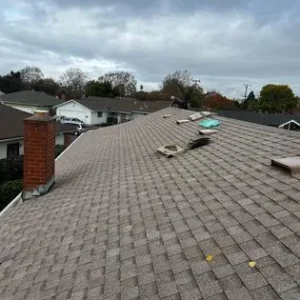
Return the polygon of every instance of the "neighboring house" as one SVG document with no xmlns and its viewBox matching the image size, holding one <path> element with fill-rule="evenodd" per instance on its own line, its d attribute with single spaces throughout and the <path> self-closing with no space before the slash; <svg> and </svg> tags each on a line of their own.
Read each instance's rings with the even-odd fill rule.
<svg viewBox="0 0 300 300">
<path fill-rule="evenodd" d="M 225 117 L 239 120 L 262 125 L 287 129 L 294 130 L 300 130 L 300 127 L 296 124 L 300 123 L 300 116 L 287 114 L 271 113 L 262 113 L 247 111 L 243 111 L 226 110 L 222 111 L 218 111 L 218 115 Z"/>
<path fill-rule="evenodd" d="M 23 155 L 23 145 L 24 125 L 23 123 L 24 119 L 29 117 L 33 114 L 31 114 L 0 104 L 0 159 L 19 155 Z M 66 145 L 70 143 L 73 137 L 69 135 L 75 131 L 77 126 L 69 124 L 61 124 L 57 122 L 55 123 L 56 129 L 56 145 Z"/>
<path fill-rule="evenodd" d="M 90 97 L 86 99 L 76 100 L 69 100 L 54 107 L 57 116 L 63 116 L 73 118 L 78 118 L 88 125 L 95 125 L 107 123 L 109 118 L 112 117 L 116 118 L 117 123 L 122 123 L 133 119 L 139 116 L 153 112 L 169 106 L 170 102 L 163 102 L 139 101 L 135 99 L 121 98 L 123 99 L 111 98 L 106 98 Z"/>
<path fill-rule="evenodd" d="M 173 143 L 185 149 L 188 143 L 198 135 L 198 122 L 189 122 L 176 126 L 177 119 L 187 119 L 192 112 L 173 108 L 168 108 L 123 124 L 91 131 L 82 135 L 55 163 L 55 186 L 47 194 L 17 204 L 18 197 L 12 207 L 4 212 L 0 220 L 0 299 L 125 299 L 148 299 L 259 300 L 300 299 L 300 181 L 285 170 L 271 165 L 271 158 L 297 156 L 300 152 L 299 133 L 220 117 L 222 123 L 211 137 L 211 144 L 196 149 L 187 150 L 177 157 L 169 158 L 157 153 L 157 148 Z M 33 174 L 38 174 L 42 171 L 37 168 Z"/>
<path fill-rule="evenodd" d="M 0 96 L 0 103 L 17 109 L 25 112 L 33 114 L 37 110 L 45 110 L 51 113 L 52 108 L 57 105 L 63 102 L 61 99 L 51 96 L 42 92 L 32 91 L 18 91 L 20 92 L 11 93 Z"/>
</svg>

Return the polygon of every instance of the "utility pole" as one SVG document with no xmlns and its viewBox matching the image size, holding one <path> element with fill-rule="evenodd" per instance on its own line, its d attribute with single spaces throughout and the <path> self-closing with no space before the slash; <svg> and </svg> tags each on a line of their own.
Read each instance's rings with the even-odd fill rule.
<svg viewBox="0 0 300 300">
<path fill-rule="evenodd" d="M 198 85 L 196 85 L 202 81 L 199 79 L 195 79 L 191 81 L 195 82 L 194 83 L 194 85 L 193 89 L 199 88 L 198 87 Z M 200 101 L 198 98 L 198 102 L 197 100 L 199 111 L 200 109 Z"/>
<path fill-rule="evenodd" d="M 248 87 L 252 86 L 248 84 L 244 84 L 245 88 L 245 92 L 244 99 L 246 101 L 248 94 Z"/>
</svg>

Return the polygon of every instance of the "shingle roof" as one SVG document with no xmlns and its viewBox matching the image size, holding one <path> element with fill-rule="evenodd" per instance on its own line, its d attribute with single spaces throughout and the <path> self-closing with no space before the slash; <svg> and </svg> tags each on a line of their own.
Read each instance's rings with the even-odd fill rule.
<svg viewBox="0 0 300 300">
<path fill-rule="evenodd" d="M 28 201 L 12 209 L 1 219 L 0 236 L 0 299 L 205 299 L 209 300 L 288 299 L 300 299 L 299 281 L 300 277 L 300 182 L 287 173 L 270 165 L 270 157 L 299 155 L 300 146 L 298 133 L 222 118 L 222 124 L 208 146 L 186 152 L 178 157 L 168 159 L 155 151 L 158 147 L 172 141 L 183 147 L 197 132 L 197 123 L 175 124 L 176 119 L 188 116 L 191 112 L 169 108 L 124 124 L 87 132 L 70 147 L 56 163 L 56 183 L 50 193 L 38 199 Z M 253 269 L 247 264 L 252 259 L 256 265 Z M 211 261 L 204 260 L 207 254 L 214 256 Z M 174 114 L 170 118 L 162 119 L 164 114 Z"/>
<path fill-rule="evenodd" d="M 135 99 L 129 98 L 120 98 L 122 99 L 112 98 L 89 97 L 88 99 L 74 100 L 95 111 L 101 111 L 124 112 L 138 112 L 142 111 L 146 113 L 150 113 L 167 107 L 170 105 L 170 102 L 156 101 L 139 101 Z"/>
<path fill-rule="evenodd" d="M 1 102 L 17 103 L 31 105 L 50 107 L 58 105 L 63 102 L 61 99 L 48 95 L 42 92 L 32 91 L 20 91 L 18 92 L 6 94 L 1 96 L 0 101 Z"/>
<path fill-rule="evenodd" d="M 23 137 L 24 133 L 24 119 L 30 117 L 32 114 L 27 113 L 13 108 L 5 105 L 0 104 L 0 140 L 10 139 L 14 138 Z M 74 131 L 76 128 L 76 126 L 69 124 L 64 124 L 56 123 L 56 132 L 63 132 Z"/>
<path fill-rule="evenodd" d="M 281 114 L 273 113 L 261 113 L 246 111 L 242 111 L 226 110 L 224 111 L 219 111 L 218 114 L 225 117 L 244 121 L 268 126 L 278 126 L 287 122 L 291 120 L 296 120 L 294 121 L 300 122 L 300 116 L 298 115 Z"/>
</svg>

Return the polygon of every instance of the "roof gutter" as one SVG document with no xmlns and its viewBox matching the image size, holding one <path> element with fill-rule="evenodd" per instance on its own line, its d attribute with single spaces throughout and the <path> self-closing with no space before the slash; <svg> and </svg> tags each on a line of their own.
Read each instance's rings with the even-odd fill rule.
<svg viewBox="0 0 300 300">
<path fill-rule="evenodd" d="M 70 100 L 63 102 L 52 107 L 52 108 L 56 109 L 56 108 L 71 102 L 74 101 L 80 104 L 80 103 L 73 99 L 70 99 Z"/>
<path fill-rule="evenodd" d="M 13 141 L 17 140 L 24 139 L 24 137 L 17 137 L 15 138 L 1 139 L 0 138 L 0 143 L 5 142 Z"/>
<path fill-rule="evenodd" d="M 19 137 L 11 138 L 4 139 L 0 139 L 0 143 L 4 142 L 8 142 L 18 140 L 22 140 L 25 138 L 22 136 Z M 76 131 L 76 128 L 71 129 L 61 130 L 55 132 L 56 134 L 63 133 L 73 132 Z"/>
<path fill-rule="evenodd" d="M 40 105 L 42 104 L 26 103 L 14 102 L 1 100 L 1 99 L 0 97 L 0 102 L 3 103 L 11 104 L 14 105 L 29 106 L 48 107 L 46 108 L 53 107 L 52 105 L 48 104 L 44 104 Z"/>
<path fill-rule="evenodd" d="M 101 112 L 116 113 L 123 113 L 130 114 L 139 112 L 140 113 L 150 113 L 147 111 L 125 111 L 113 110 L 109 110 L 105 109 L 107 110 L 94 110 L 94 112 Z"/>
</svg>

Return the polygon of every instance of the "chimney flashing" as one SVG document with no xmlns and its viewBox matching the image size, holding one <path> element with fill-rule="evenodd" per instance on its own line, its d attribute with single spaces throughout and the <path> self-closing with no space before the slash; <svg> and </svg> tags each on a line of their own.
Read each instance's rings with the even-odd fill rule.
<svg viewBox="0 0 300 300">
<path fill-rule="evenodd" d="M 31 190 L 23 191 L 22 194 L 22 198 L 23 200 L 27 200 L 31 199 L 35 197 L 41 196 L 47 193 L 49 193 L 48 192 L 54 184 L 55 182 L 55 177 L 53 176 L 46 184 L 37 186 Z"/>
</svg>

